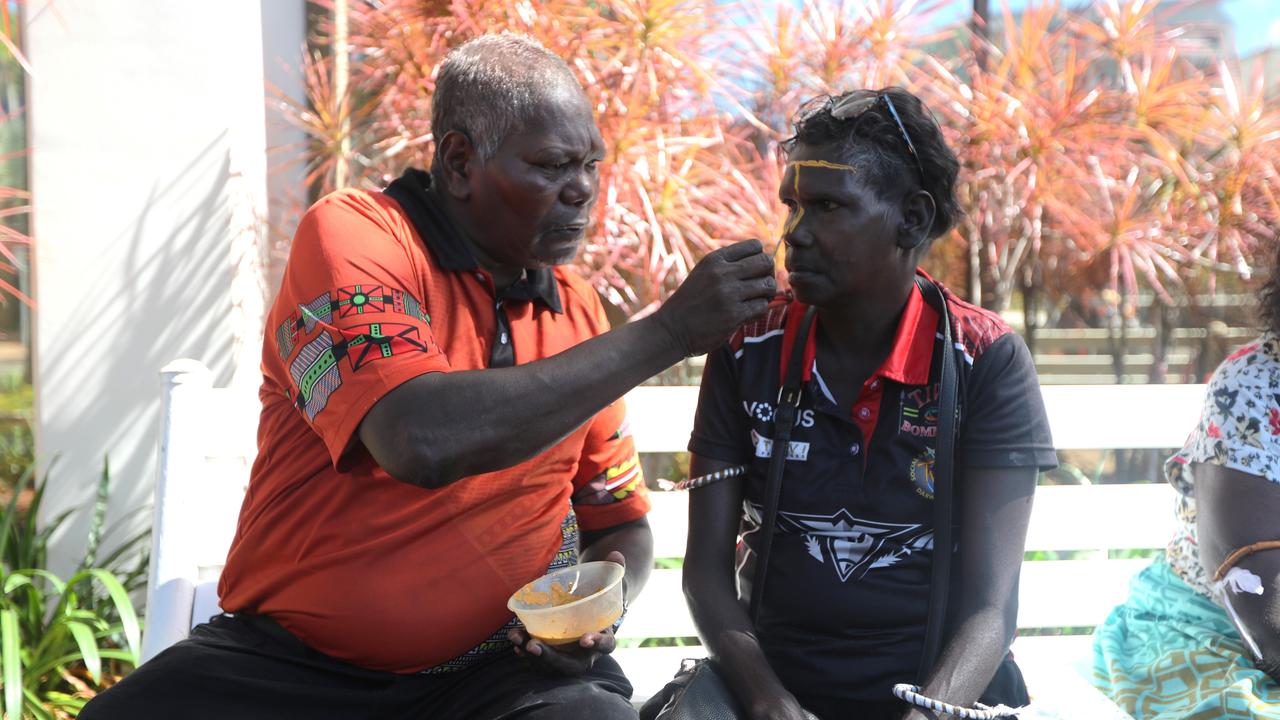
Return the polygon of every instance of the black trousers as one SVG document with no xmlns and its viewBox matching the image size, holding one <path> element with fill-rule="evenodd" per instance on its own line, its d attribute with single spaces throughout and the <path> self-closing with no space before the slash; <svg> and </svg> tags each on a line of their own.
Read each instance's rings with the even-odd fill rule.
<svg viewBox="0 0 1280 720">
<path fill-rule="evenodd" d="M 632 720 L 638 715 L 628 702 L 633 689 L 615 660 L 603 655 L 585 676 L 567 677 L 548 672 L 514 653 L 467 670 L 433 675 L 403 675 L 360 668 L 319 653 L 267 618 L 223 615 L 193 629 L 191 636 L 158 655 L 89 703 L 79 715 L 80 720 L 148 719 L 227 720 L 286 719 L 339 720 L 566 719 Z"/>
</svg>

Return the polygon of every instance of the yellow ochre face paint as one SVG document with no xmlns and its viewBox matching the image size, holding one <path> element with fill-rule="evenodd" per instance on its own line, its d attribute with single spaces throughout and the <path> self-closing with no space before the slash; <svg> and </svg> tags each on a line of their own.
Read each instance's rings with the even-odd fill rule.
<svg viewBox="0 0 1280 720">
<path fill-rule="evenodd" d="M 858 172 L 858 168 L 850 165 L 833 163 L 823 160 L 800 160 L 788 163 L 790 167 L 798 168 L 801 167 L 814 167 L 854 172 Z"/>
<path fill-rule="evenodd" d="M 824 160 L 796 160 L 788 163 L 788 167 L 792 169 L 794 178 L 793 185 L 793 192 L 799 196 L 800 168 L 807 167 L 819 168 L 852 172 L 858 172 L 858 168 L 850 165 L 829 162 Z M 794 231 L 803 217 L 804 209 L 797 204 L 784 226 L 783 233 L 784 237 Z M 780 240 L 775 246 L 774 258 L 784 243 Z"/>
</svg>

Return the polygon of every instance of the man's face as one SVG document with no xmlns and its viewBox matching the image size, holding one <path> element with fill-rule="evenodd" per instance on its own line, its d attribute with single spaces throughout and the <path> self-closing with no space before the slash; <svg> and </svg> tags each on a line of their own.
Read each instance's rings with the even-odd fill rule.
<svg viewBox="0 0 1280 720">
<path fill-rule="evenodd" d="M 473 240 L 490 265 L 507 269 L 536 268 L 571 262 L 580 246 L 598 192 L 598 164 L 603 154 L 603 142 L 584 97 L 575 89 L 556 92 L 519 128 L 510 133 L 491 159 L 476 158 L 470 170 L 471 197 L 464 210 L 470 217 L 468 225 L 475 229 Z"/>
</svg>

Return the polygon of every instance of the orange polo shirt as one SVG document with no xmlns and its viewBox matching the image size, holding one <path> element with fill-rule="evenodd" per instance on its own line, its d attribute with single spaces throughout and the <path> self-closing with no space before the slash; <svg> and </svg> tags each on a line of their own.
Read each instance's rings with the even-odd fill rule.
<svg viewBox="0 0 1280 720">
<path fill-rule="evenodd" d="M 269 615 L 314 649 L 363 667 L 403 673 L 457 669 L 510 649 L 502 636 L 514 621 L 504 603 L 513 591 L 549 568 L 575 562 L 578 527 L 599 530 L 641 518 L 650 508 L 620 399 L 549 450 L 514 467 L 463 479 L 439 490 L 422 489 L 393 479 L 377 466 L 358 440 L 357 428 L 370 407 L 399 384 L 424 373 L 488 368 L 497 341 L 511 342 L 516 365 L 550 356 L 609 329 L 598 296 L 584 281 L 562 268 L 529 273 L 500 305 L 489 275 L 476 266 L 465 245 L 426 192 L 427 174 L 412 170 L 384 192 L 342 190 L 319 201 L 301 220 L 264 341 L 259 450 L 219 590 L 225 611 Z"/>
</svg>

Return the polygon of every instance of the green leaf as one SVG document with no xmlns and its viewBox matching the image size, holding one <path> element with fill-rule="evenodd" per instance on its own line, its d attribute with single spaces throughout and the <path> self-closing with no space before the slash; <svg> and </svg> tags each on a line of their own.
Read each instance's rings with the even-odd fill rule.
<svg viewBox="0 0 1280 720">
<path fill-rule="evenodd" d="M 34 568 L 28 568 L 15 571 L 6 578 L 3 588 L 3 594 L 8 595 L 14 590 L 25 585 L 35 586 L 33 579 L 37 577 L 44 578 L 59 596 L 65 591 L 65 585 L 58 576 L 48 571 Z"/>
<path fill-rule="evenodd" d="M 120 617 L 129 651 L 132 653 L 132 661 L 135 666 L 139 664 L 140 646 L 140 625 L 135 611 L 127 592 L 118 580 L 108 571 L 101 569 L 89 569 L 76 574 L 67 582 L 67 586 L 73 586 L 83 579 L 90 577 L 99 581 L 107 591 Z"/>
<path fill-rule="evenodd" d="M 108 460 L 104 457 L 102 473 L 97 486 L 97 492 L 91 518 L 90 528 L 86 544 L 86 552 L 80 564 L 80 569 L 95 567 L 97 552 L 102 537 L 108 501 L 108 493 L 110 481 L 110 474 Z"/>
<path fill-rule="evenodd" d="M 92 610 L 69 607 L 64 613 L 64 617 L 73 620 L 82 621 L 100 628 L 105 628 L 107 625 L 106 621 L 101 618 Z"/>
<path fill-rule="evenodd" d="M 64 623 L 70 631 L 76 642 L 86 667 L 95 683 L 101 683 L 101 659 L 93 631 L 88 624 L 73 620 L 69 620 Z"/>
<path fill-rule="evenodd" d="M 11 609 L 2 609 L 0 613 L 0 663 L 4 685 L 4 708 L 9 718 L 21 718 L 23 701 L 22 670 L 20 656 L 20 637 L 17 612 Z"/>
<path fill-rule="evenodd" d="M 13 494 L 3 514 L 0 518 L 0 562 L 6 557 L 6 552 L 12 531 L 17 521 L 17 504 L 20 496 L 30 481 L 32 474 L 32 469 L 28 468 L 17 481 L 12 489 Z"/>
<path fill-rule="evenodd" d="M 138 533 L 126 541 L 120 544 L 105 558 L 99 563 L 99 567 L 107 568 L 111 568 L 122 558 L 133 553 L 134 550 L 142 546 L 150 540 L 151 531 L 149 527 Z"/>
<path fill-rule="evenodd" d="M 82 653 L 77 652 L 66 654 L 56 658 L 45 661 L 38 665 L 33 665 L 28 668 L 28 674 L 35 676 L 43 676 L 52 672 L 59 667 L 74 664 L 82 659 Z M 102 659 L 115 660 L 133 663 L 133 655 L 127 651 L 111 648 L 103 648 L 99 650 L 99 655 Z"/>
<path fill-rule="evenodd" d="M 48 708 L 62 711 L 75 718 L 83 708 L 88 703 L 87 699 L 68 693 L 56 691 L 47 691 L 45 694 L 45 704 Z"/>
<path fill-rule="evenodd" d="M 28 702 L 26 710 L 38 720 L 56 720 L 53 714 L 48 711 L 44 706 L 44 704 L 36 693 L 29 689 L 24 688 L 23 693 L 26 697 Z"/>
</svg>

